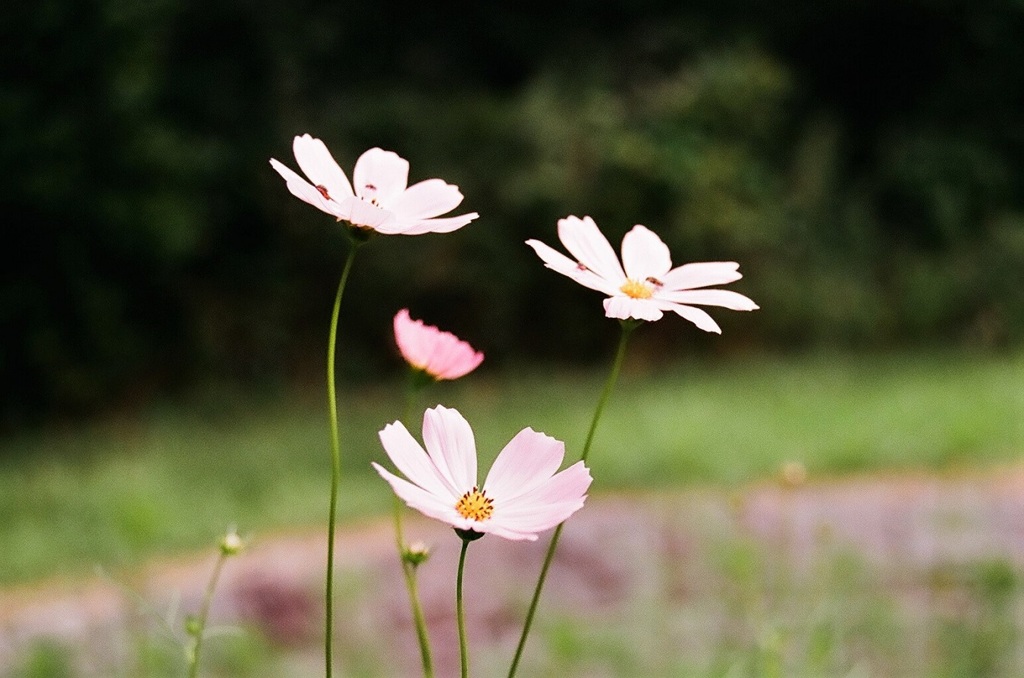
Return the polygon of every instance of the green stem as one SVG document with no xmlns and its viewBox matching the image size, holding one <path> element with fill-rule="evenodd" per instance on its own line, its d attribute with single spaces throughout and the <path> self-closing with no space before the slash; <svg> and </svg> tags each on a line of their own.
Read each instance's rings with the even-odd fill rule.
<svg viewBox="0 0 1024 678">
<path fill-rule="evenodd" d="M 460 647 L 461 671 L 461 678 L 468 678 L 468 655 L 465 626 L 463 599 L 463 577 L 466 554 L 470 540 L 463 538 L 458 567 L 457 580 L 457 618 Z"/>
<path fill-rule="evenodd" d="M 580 459 L 585 462 L 589 454 L 599 421 L 616 382 L 625 355 L 628 339 L 633 329 L 639 324 L 632 321 L 623 321 L 621 325 L 622 331 L 613 364 L 593 416 Z M 508 674 L 509 678 L 513 678 L 518 668 L 539 602 L 540 596 L 564 526 L 563 522 L 556 527 L 546 553 L 524 624 L 520 639 Z"/>
<path fill-rule="evenodd" d="M 228 554 L 221 551 L 216 562 L 210 579 L 205 590 L 199 614 L 193 627 L 188 630 L 193 637 L 193 644 L 189 659 L 189 678 L 196 678 L 198 674 L 198 669 L 208 616 L 215 589 Z"/>
<path fill-rule="evenodd" d="M 393 504 L 396 545 L 407 589 L 421 655 L 424 677 L 429 678 L 433 677 L 432 659 L 428 631 L 419 600 L 416 578 L 416 566 L 406 558 L 406 544 L 404 538 L 402 526 L 402 504 L 397 495 L 393 495 Z"/>
<path fill-rule="evenodd" d="M 336 514 L 341 471 L 337 400 L 336 391 L 335 359 L 338 321 L 341 301 L 346 284 L 358 247 L 358 243 L 354 239 L 343 269 L 334 301 L 328 340 L 327 373 L 328 404 L 331 436 L 332 467 L 328 533 L 325 603 L 325 676 L 331 678 L 333 667 L 333 587 Z"/>
<path fill-rule="evenodd" d="M 433 674 L 431 650 L 428 631 L 419 598 L 416 577 L 417 570 L 415 565 L 406 558 L 406 551 L 407 545 L 404 537 L 402 523 L 402 515 L 403 505 L 397 495 L 393 495 L 394 528 L 399 558 L 403 571 L 421 655 L 424 678 L 432 678 Z M 410 419 L 416 400 L 418 390 L 414 372 L 412 373 L 407 391 L 405 410 L 402 420 L 406 422 Z"/>
</svg>

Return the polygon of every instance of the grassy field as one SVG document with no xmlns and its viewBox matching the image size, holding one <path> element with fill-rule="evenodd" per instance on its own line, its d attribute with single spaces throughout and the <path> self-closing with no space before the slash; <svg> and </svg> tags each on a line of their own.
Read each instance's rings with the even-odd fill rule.
<svg viewBox="0 0 1024 678">
<path fill-rule="evenodd" d="M 706 484 L 733 485 L 775 474 L 785 461 L 802 461 L 812 476 L 884 469 L 977 467 L 1017 461 L 1024 452 L 1024 356 L 945 355 L 826 356 L 680 364 L 643 370 L 627 365 L 601 425 L 590 459 L 596 481 L 593 491 Z M 59 573 L 85 572 L 97 565 L 115 569 L 161 554 L 211 545 L 230 523 L 246 535 L 289 526 L 322 524 L 326 518 L 329 460 L 326 418 L 319 385 L 298 397 L 204 400 L 86 426 L 62 427 L 0 440 L 0 586 Z M 440 402 L 460 409 L 474 426 L 482 458 L 489 459 L 519 430 L 528 425 L 566 441 L 571 459 L 578 455 L 604 374 L 549 371 L 514 375 L 484 374 L 428 391 L 423 407 Z M 368 465 L 383 456 L 375 432 L 399 416 L 403 406 L 401 384 L 386 384 L 354 392 L 342 385 L 343 519 L 386 511 L 391 503 L 385 487 Z"/>
</svg>

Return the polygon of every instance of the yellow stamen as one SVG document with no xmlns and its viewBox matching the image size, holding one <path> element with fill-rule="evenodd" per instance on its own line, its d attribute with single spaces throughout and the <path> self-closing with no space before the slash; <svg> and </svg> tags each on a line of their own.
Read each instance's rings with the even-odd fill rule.
<svg viewBox="0 0 1024 678">
<path fill-rule="evenodd" d="M 467 492 L 461 497 L 456 505 L 456 510 L 462 517 L 477 521 L 484 521 L 491 517 L 493 510 L 493 500 L 487 497 L 484 492 L 474 487 L 471 491 Z"/>
<path fill-rule="evenodd" d="M 619 289 L 628 296 L 635 299 L 648 299 L 652 297 L 653 291 L 648 284 L 630 279 L 629 278 Z"/>
</svg>

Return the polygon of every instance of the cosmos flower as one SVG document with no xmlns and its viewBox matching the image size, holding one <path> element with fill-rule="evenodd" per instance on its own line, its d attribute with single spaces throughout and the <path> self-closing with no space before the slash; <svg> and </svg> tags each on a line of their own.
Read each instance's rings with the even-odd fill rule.
<svg viewBox="0 0 1024 678">
<path fill-rule="evenodd" d="M 474 370 L 483 360 L 483 354 L 474 350 L 469 344 L 450 333 L 411 318 L 408 309 L 403 309 L 397 313 L 394 319 L 394 333 L 396 342 L 403 357 L 414 369 L 423 371 L 436 380 L 451 380 L 459 378 Z"/>
<path fill-rule="evenodd" d="M 538 533 L 560 524 L 582 507 L 592 480 L 589 471 L 582 461 L 556 473 L 564 458 L 564 443 L 528 427 L 518 433 L 497 456 L 482 486 L 477 482 L 477 459 L 474 436 L 469 424 L 458 411 L 439 406 L 424 412 L 423 430 L 426 452 L 399 421 L 388 425 L 379 433 L 382 445 L 395 466 L 408 480 L 396 476 L 374 462 L 373 466 L 407 505 L 426 515 L 449 524 L 460 531 L 478 534 L 488 533 L 512 540 L 536 540 Z"/>
<path fill-rule="evenodd" d="M 453 217 L 437 218 L 457 207 L 464 199 L 458 188 L 439 179 L 430 179 L 408 186 L 409 162 L 393 152 L 372 148 L 363 153 L 356 162 L 351 183 L 321 140 L 307 134 L 294 137 L 293 150 L 297 163 L 309 181 L 275 159 L 270 160 L 272 167 L 286 180 L 288 189 L 293 195 L 342 221 L 346 221 L 359 228 L 368 229 L 384 234 L 416 235 L 426 233 L 447 233 L 462 227 L 478 217 L 476 212 Z"/>
<path fill-rule="evenodd" d="M 759 307 L 749 298 L 732 291 L 702 288 L 732 282 L 741 278 L 736 262 L 712 262 L 694 263 L 672 268 L 669 249 L 657 235 L 642 225 L 636 225 L 625 235 L 622 245 L 622 265 L 609 243 L 591 218 L 571 216 L 558 221 L 559 239 L 576 261 L 536 240 L 527 241 L 549 268 L 569 277 L 584 286 L 605 293 L 610 297 L 604 301 L 605 315 L 610 318 L 658 321 L 665 311 L 672 311 L 708 332 L 721 333 L 721 329 L 710 315 L 695 305 L 719 306 L 735 310 L 754 310 Z"/>
</svg>

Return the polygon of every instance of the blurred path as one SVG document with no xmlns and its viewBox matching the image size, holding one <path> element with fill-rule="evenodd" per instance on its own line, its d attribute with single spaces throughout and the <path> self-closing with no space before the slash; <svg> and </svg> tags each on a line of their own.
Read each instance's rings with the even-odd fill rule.
<svg viewBox="0 0 1024 678">
<path fill-rule="evenodd" d="M 878 475 L 812 482 L 762 483 L 735 490 L 695 489 L 669 493 L 597 496 L 567 525 L 540 611 L 541 618 L 586 617 L 611 621 L 631 615 L 631 606 L 657 605 L 666 619 L 700 611 L 713 627 L 727 634 L 735 588 L 756 584 L 764 597 L 786 585 L 792 595 L 822 578 L 822 559 L 849 555 L 911 613 L 932 614 L 936 592 L 925 589 L 936 573 L 987 561 L 1005 562 L 1014 572 L 1024 571 L 1024 467 L 961 475 Z M 213 609 L 213 623 L 248 624 L 260 628 L 271 642 L 296 654 L 295 675 L 317 675 L 324 550 L 322 534 L 263 535 L 226 567 Z M 48 636 L 83 645 L 83 675 L 104 675 L 104 665 L 129 651 L 126 640 L 148 627 L 137 603 L 114 583 L 98 578 L 79 582 L 50 582 L 0 593 L 0 669 L 35 639 Z M 418 658 L 388 520 L 343 529 L 338 536 L 340 655 L 381 646 L 381 629 L 386 630 L 386 646 L 374 661 L 383 675 L 415 675 Z M 469 547 L 466 589 L 471 648 L 480 665 L 507 666 L 547 539 L 527 545 L 486 537 Z M 428 542 L 434 554 L 421 569 L 421 592 L 441 676 L 457 672 L 458 652 L 453 608 L 454 574 L 459 542 L 447 527 L 409 515 L 407 537 Z M 124 582 L 162 612 L 180 595 L 180 609 L 194 612 L 214 559 L 213 552 L 149 566 Z M 681 651 L 705 653 L 716 638 L 687 637 Z M 749 555 L 753 575 L 736 574 L 737 553 Z"/>
</svg>

